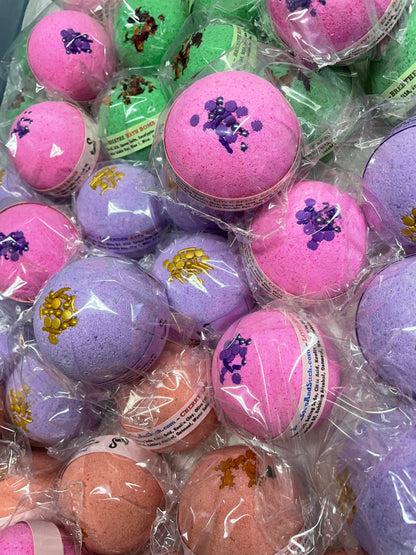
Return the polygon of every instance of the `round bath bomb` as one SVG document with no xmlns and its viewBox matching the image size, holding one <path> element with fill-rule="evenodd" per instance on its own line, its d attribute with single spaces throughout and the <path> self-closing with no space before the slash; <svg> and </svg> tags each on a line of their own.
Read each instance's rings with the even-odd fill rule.
<svg viewBox="0 0 416 555">
<path fill-rule="evenodd" d="M 165 344 L 169 314 L 165 291 L 159 283 L 132 262 L 108 256 L 85 258 L 67 265 L 48 282 L 34 305 L 34 332 L 40 352 L 69 378 L 96 383 L 103 383 L 115 381 L 130 381 L 147 371 L 160 354 Z"/>
<path fill-rule="evenodd" d="M 364 195 L 368 202 L 364 206 L 365 214 L 369 225 L 375 229 L 389 242 L 398 241 L 409 251 L 416 251 L 416 193 L 412 184 L 413 171 L 416 171 L 416 164 L 413 154 L 416 143 L 416 118 L 411 118 L 395 128 L 386 136 L 370 158 L 363 173 L 363 189 Z"/>
<path fill-rule="evenodd" d="M 66 195 L 77 189 L 90 174 L 94 168 L 99 156 L 100 146 L 96 124 L 84 113 L 74 105 L 64 102 L 54 102 L 49 101 L 36 104 L 23 111 L 15 121 L 11 128 L 7 146 L 11 160 L 22 178 L 33 188 L 44 193 Z"/>
<path fill-rule="evenodd" d="M 214 555 L 218 554 L 237 555 L 254 555 L 258 553 L 273 555 L 290 546 L 292 536 L 301 532 L 303 524 L 302 512 L 297 502 L 297 493 L 291 477 L 287 470 L 281 468 L 281 472 L 275 472 L 270 459 L 266 456 L 261 458 L 245 446 L 239 445 L 212 451 L 199 460 L 181 494 L 178 513 L 178 527 L 185 546 L 195 555 Z"/>
<path fill-rule="evenodd" d="M 119 164 L 112 162 L 101 167 L 84 183 L 79 192 L 76 203 L 77 218 L 82 228 L 85 237 L 95 246 L 132 257 L 139 257 L 153 251 L 160 240 L 165 221 L 160 201 L 153 196 L 146 193 L 149 188 L 157 189 L 156 178 L 142 167 L 130 165 L 126 163 Z"/>
<path fill-rule="evenodd" d="M 223 23 L 225 24 L 215 24 L 209 25 L 182 38 L 179 44 L 178 37 L 168 51 L 163 63 L 171 69 L 169 83 L 173 90 L 192 78 L 199 72 L 216 59 L 232 48 L 239 50 L 239 46 L 244 39 L 248 39 L 256 40 L 255 36 L 236 25 Z M 234 65 L 235 61 L 231 53 L 230 65 Z M 247 57 L 252 50 L 247 49 Z M 225 69 L 225 61 L 222 68 Z"/>
<path fill-rule="evenodd" d="M 352 10 L 351 3 L 346 0 L 335 0 L 329 3 L 321 0 L 311 0 L 305 3 L 289 0 L 264 0 L 277 36 L 290 48 L 304 58 L 322 65 L 339 61 L 346 62 L 369 50 L 390 32 L 395 22 L 397 23 L 406 2 L 395 2 L 391 0 L 367 0 L 357 3 Z"/>
<path fill-rule="evenodd" d="M 356 314 L 356 326 L 357 338 L 364 356 L 373 368 L 382 379 L 410 395 L 416 394 L 416 354 L 415 317 L 412 304 L 408 299 L 412 297 L 416 275 L 416 256 L 411 256 L 389 266 L 376 275 L 368 284 L 360 300 Z"/>
<path fill-rule="evenodd" d="M 26 202 L 10 206 L 0 212 L 0 236 L 1 240 L 0 261 L 0 291 L 5 296 L 21 302 L 33 302 L 43 285 L 76 254 L 80 245 L 80 238 L 77 230 L 68 217 L 53 207 L 37 203 Z"/>
<path fill-rule="evenodd" d="M 33 73 L 40 84 L 52 91 L 56 91 L 76 101 L 92 101 L 106 84 L 115 69 L 115 60 L 110 38 L 100 23 L 87 15 L 77 11 L 65 10 L 52 13 L 44 17 L 36 24 L 31 33 L 28 41 L 27 50 L 28 62 Z"/>
<path fill-rule="evenodd" d="M 209 404 L 201 383 L 205 378 L 210 360 L 206 352 L 200 349 L 182 348 L 169 342 L 151 370 L 142 380 L 121 387 L 116 396 L 121 425 L 125 431 L 135 436 L 136 442 L 146 448 L 159 452 L 180 452 L 194 447 L 206 439 L 215 428 L 217 423 L 216 415 Z"/>
<path fill-rule="evenodd" d="M 99 120 L 98 124 L 99 134 L 103 144 L 112 158 L 124 158 L 136 160 L 148 160 L 159 116 L 169 99 L 155 74 L 143 71 L 121 75 L 117 83 L 102 100 L 99 110 Z"/>
<path fill-rule="evenodd" d="M 335 297 L 345 292 L 357 277 L 366 260 L 367 230 L 365 219 L 359 204 L 347 193 L 343 193 L 336 187 L 327 183 L 315 181 L 303 181 L 296 184 L 285 197 L 276 197 L 273 203 L 264 206 L 255 214 L 251 224 L 251 230 L 255 238 L 253 242 L 242 247 L 246 264 L 254 285 L 269 296 L 279 298 L 283 295 L 302 296 L 309 299 L 322 299 Z"/>
<path fill-rule="evenodd" d="M 76 555 L 75 547 L 73 540 L 65 536 L 59 528 L 54 523 L 45 521 L 31 521 L 25 522 L 20 522 L 4 529 L 0 534 L 0 552 L 10 555 L 51 555 L 61 553 L 64 555 Z"/>
<path fill-rule="evenodd" d="M 180 236 L 175 239 L 156 256 L 152 273 L 166 288 L 170 306 L 177 311 L 190 316 L 195 323 L 195 340 L 208 325 L 214 332 L 222 333 L 235 319 L 249 311 L 253 304 L 249 288 L 243 277 L 243 270 L 239 257 L 231 250 L 228 242 L 225 238 L 209 233 Z"/>
<path fill-rule="evenodd" d="M 159 464 L 158 455 L 142 449 L 130 439 L 110 436 L 100 436 L 88 447 L 80 451 L 68 465 L 62 475 L 59 486 L 59 503 L 65 515 L 76 516 L 82 531 L 86 547 L 97 554 L 110 555 L 123 554 L 128 551 L 142 547 L 149 540 L 152 524 L 156 517 L 157 511 L 164 504 L 164 494 L 155 476 Z"/>
<path fill-rule="evenodd" d="M 337 395 L 337 389 L 340 383 L 340 367 L 331 343 L 313 323 L 293 313 L 273 310 L 261 310 L 242 317 L 229 327 L 220 340 L 214 353 L 212 365 L 212 381 L 215 400 L 226 420 L 261 439 L 275 439 L 281 436 L 292 437 L 306 433 L 329 415 Z"/>
<path fill-rule="evenodd" d="M 300 124 L 286 99 L 270 82 L 253 74 L 241 71 L 226 71 L 209 75 L 195 82 L 181 93 L 170 109 L 164 127 L 164 143 L 167 159 L 176 179 L 176 184 L 192 198 L 212 208 L 222 210 L 245 210 L 261 204 L 267 200 L 285 183 L 293 178 L 293 173 L 297 166 L 300 143 Z"/>
<path fill-rule="evenodd" d="M 84 432 L 93 428 L 98 422 L 98 414 L 93 412 L 91 405 L 82 398 L 78 398 L 71 393 L 66 382 L 44 363 L 28 355 L 23 358 L 20 364 L 16 366 L 6 383 L 6 406 L 9 421 L 20 429 L 23 434 L 35 445 L 42 446 L 48 446 L 80 436 Z"/>
<path fill-rule="evenodd" d="M 188 9 L 184 0 L 123 0 L 115 16 L 114 23 L 114 41 L 119 59 L 121 64 L 126 67 L 157 66 L 161 63 L 163 56 L 183 24 L 188 14 Z"/>
</svg>

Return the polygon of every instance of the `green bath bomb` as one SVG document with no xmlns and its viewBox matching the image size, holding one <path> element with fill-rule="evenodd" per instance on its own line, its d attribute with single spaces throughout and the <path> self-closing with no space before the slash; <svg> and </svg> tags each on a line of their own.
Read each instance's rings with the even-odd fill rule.
<svg viewBox="0 0 416 555">
<path fill-rule="evenodd" d="M 120 80 L 117 84 L 103 99 L 100 106 L 98 124 L 99 134 L 103 144 L 112 158 L 123 158 L 133 160 L 148 160 L 151 147 L 153 142 L 157 121 L 161 112 L 170 98 L 163 92 L 157 77 L 139 73 L 131 74 Z"/>
<path fill-rule="evenodd" d="M 114 42 L 121 65 L 128 67 L 139 67 L 153 65 L 159 65 L 168 48 L 183 24 L 188 14 L 187 2 L 183 0 L 123 0 L 115 16 L 114 25 Z"/>
</svg>

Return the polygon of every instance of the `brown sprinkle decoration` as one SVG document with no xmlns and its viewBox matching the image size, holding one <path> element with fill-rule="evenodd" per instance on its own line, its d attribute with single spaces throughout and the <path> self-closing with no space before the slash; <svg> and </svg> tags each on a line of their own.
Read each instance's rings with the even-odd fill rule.
<svg viewBox="0 0 416 555">
<path fill-rule="evenodd" d="M 241 455 L 235 459 L 229 458 L 219 463 L 215 470 L 222 472 L 220 490 L 227 486 L 232 488 L 234 485 L 234 476 L 232 471 L 241 468 L 246 473 L 249 479 L 248 488 L 263 482 L 265 478 L 259 476 L 257 466 L 257 458 L 254 452 L 248 449 L 244 455 Z"/>
</svg>

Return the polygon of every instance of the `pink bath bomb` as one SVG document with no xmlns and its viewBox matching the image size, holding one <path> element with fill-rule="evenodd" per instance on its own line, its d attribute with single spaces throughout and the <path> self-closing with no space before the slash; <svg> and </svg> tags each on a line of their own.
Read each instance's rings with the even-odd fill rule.
<svg viewBox="0 0 416 555">
<path fill-rule="evenodd" d="M 21 522 L 6 528 L 0 533 L 0 552 L 9 555 L 54 555 L 60 553 L 64 555 L 75 555 L 75 550 L 74 543 L 70 538 L 66 537 L 56 525 L 50 522 L 44 521 L 31 521 L 29 522 Z"/>
<path fill-rule="evenodd" d="M 291 0 L 266 0 L 266 4 L 275 32 L 284 43 L 304 58 L 314 60 L 321 64 L 349 60 L 370 49 L 382 39 L 393 27 L 405 6 L 405 2 L 398 2 L 390 0 L 363 0 L 359 2 L 352 2 L 348 0 L 309 0 L 305 1 Z"/>
<path fill-rule="evenodd" d="M 362 269 L 366 259 L 367 237 L 367 228 L 363 214 L 359 205 L 348 193 L 344 193 L 331 184 L 315 181 L 303 181 L 297 183 L 286 196 L 278 195 L 269 205 L 261 207 L 252 220 L 251 230 L 255 239 L 252 243 L 242 246 L 246 265 L 254 283 L 270 296 L 279 298 L 284 294 L 305 297 L 311 299 L 322 299 L 335 297 L 345 292 Z"/>
<path fill-rule="evenodd" d="M 66 10 L 52 13 L 41 19 L 34 27 L 29 37 L 27 48 L 27 53 L 29 65 L 38 82 L 49 90 L 56 91 L 76 101 L 92 101 L 104 87 L 115 69 L 115 58 L 110 39 L 103 27 L 99 22 L 85 14 L 77 11 Z"/>
<path fill-rule="evenodd" d="M 48 101 L 33 105 L 21 113 L 12 125 L 7 146 L 12 162 L 21 176 L 32 188 L 45 193 L 63 196 L 79 188 L 93 170 L 98 159 L 100 147 L 96 125 L 88 116 L 75 106 L 65 102 L 52 102 Z"/>
<path fill-rule="evenodd" d="M 164 129 L 164 144 L 167 158 L 178 186 L 192 198 L 211 208 L 223 210 L 245 210 L 263 203 L 286 182 L 291 179 L 297 166 L 300 141 L 300 125 L 292 108 L 279 91 L 271 83 L 256 75 L 241 71 L 227 71 L 209 75 L 193 83 L 176 99 L 167 116 Z"/>
<path fill-rule="evenodd" d="M 340 367 L 331 343 L 313 323 L 294 313 L 263 309 L 240 318 L 222 336 L 214 353 L 212 367 L 212 385 L 215 399 L 226 420 L 261 439 L 269 439 L 293 437 L 307 432 L 328 416 L 335 400 L 337 389 L 340 383 Z"/>
<path fill-rule="evenodd" d="M 137 442 L 144 447 L 159 452 L 181 452 L 196 446 L 207 438 L 217 425 L 216 416 L 203 390 L 202 381 L 207 374 L 210 359 L 206 351 L 198 348 L 181 347 L 169 342 L 151 370 L 143 379 L 122 387 L 117 393 L 117 402 L 121 425 L 125 431 L 135 436 Z"/>
<path fill-rule="evenodd" d="M 81 243 L 80 237 L 77 230 L 68 217 L 58 210 L 52 207 L 38 203 L 20 203 L 0 211 L 0 235 L 1 239 L 0 262 L 0 292 L 5 296 L 21 302 L 33 302 L 44 284 L 75 255 Z"/>
<path fill-rule="evenodd" d="M 182 540 L 193 555 L 274 555 L 287 548 L 292 536 L 299 533 L 303 525 L 301 509 L 297 501 L 297 493 L 289 472 L 280 468 L 281 472 L 274 472 L 271 460 L 267 457 L 261 458 L 245 446 L 240 445 L 212 451 L 198 462 L 183 490 L 180 500 L 178 514 L 178 525 Z"/>
<path fill-rule="evenodd" d="M 156 517 L 157 509 L 163 505 L 164 499 L 163 491 L 151 471 L 157 465 L 158 455 L 142 449 L 130 439 L 108 436 L 100 436 L 96 441 L 71 461 L 63 472 L 59 486 L 59 503 L 65 515 L 78 520 L 83 534 L 85 546 L 96 554 L 109 555 L 118 555 L 144 546 L 150 537 L 152 524 Z"/>
</svg>

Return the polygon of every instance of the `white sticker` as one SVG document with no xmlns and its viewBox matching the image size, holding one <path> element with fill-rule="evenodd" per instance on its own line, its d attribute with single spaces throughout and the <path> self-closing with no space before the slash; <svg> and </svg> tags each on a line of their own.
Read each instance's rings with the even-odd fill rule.
<svg viewBox="0 0 416 555">
<path fill-rule="evenodd" d="M 232 68 L 241 64 L 247 64 L 251 67 L 254 68 L 256 64 L 256 60 L 257 48 L 256 44 L 257 40 L 255 36 L 247 31 L 236 25 L 233 25 L 232 45 L 227 56 L 227 60 Z M 244 40 L 249 39 L 251 40 Z"/>
<path fill-rule="evenodd" d="M 193 395 L 183 407 L 175 413 L 172 417 L 155 427 L 150 427 L 144 432 L 135 435 L 137 443 L 151 450 L 155 450 L 173 445 L 185 437 L 190 433 L 202 422 L 212 409 L 207 399 L 201 392 Z"/>
<path fill-rule="evenodd" d="M 68 465 L 77 459 L 85 455 L 95 453 L 101 453 L 116 454 L 132 460 L 135 462 L 140 462 L 149 458 L 149 455 L 155 456 L 144 449 L 139 445 L 133 439 L 119 436 L 105 435 L 91 439 L 82 449 L 78 451 L 73 458 L 69 461 Z"/>
<path fill-rule="evenodd" d="M 34 555 L 64 555 L 64 546 L 60 532 L 57 526 L 51 522 L 43 521 L 26 521 L 32 531 L 33 545 L 33 549 Z"/>
<path fill-rule="evenodd" d="M 416 61 L 414 64 L 395 80 L 393 84 L 385 90 L 382 94 L 383 97 L 392 99 L 393 98 L 405 98 L 409 96 L 413 96 L 416 91 Z"/>
<path fill-rule="evenodd" d="M 141 121 L 122 131 L 102 138 L 103 143 L 112 158 L 121 158 L 128 155 L 146 148 L 152 145 L 155 133 L 157 123 L 160 113 L 151 118 Z"/>
</svg>

